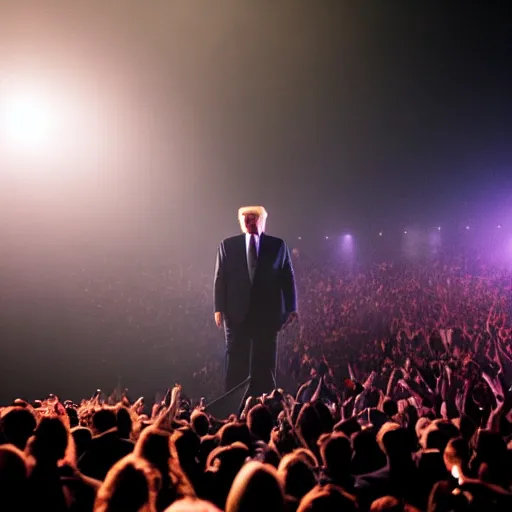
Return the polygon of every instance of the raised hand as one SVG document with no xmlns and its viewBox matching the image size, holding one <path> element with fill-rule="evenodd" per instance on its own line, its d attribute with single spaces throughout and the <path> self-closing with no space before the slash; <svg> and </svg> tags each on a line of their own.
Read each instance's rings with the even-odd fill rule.
<svg viewBox="0 0 512 512">
<path fill-rule="evenodd" d="M 178 405 L 181 396 L 182 386 L 178 384 L 176 384 L 173 388 L 171 394 L 171 406 L 174 404 Z"/>
</svg>

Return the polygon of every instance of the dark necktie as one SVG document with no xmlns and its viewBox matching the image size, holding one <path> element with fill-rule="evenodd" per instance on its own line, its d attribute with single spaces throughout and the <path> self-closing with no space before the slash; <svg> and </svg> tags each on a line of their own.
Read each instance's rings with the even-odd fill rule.
<svg viewBox="0 0 512 512">
<path fill-rule="evenodd" d="M 257 265 L 257 258 L 258 260 L 257 253 L 255 235 L 251 235 L 249 245 L 248 262 L 249 274 L 251 282 L 253 281 Z"/>
</svg>

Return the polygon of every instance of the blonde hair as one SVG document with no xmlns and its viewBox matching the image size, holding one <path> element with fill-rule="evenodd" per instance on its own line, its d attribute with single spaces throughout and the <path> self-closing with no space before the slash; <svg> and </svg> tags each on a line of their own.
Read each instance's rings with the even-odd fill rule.
<svg viewBox="0 0 512 512">
<path fill-rule="evenodd" d="M 238 212 L 238 218 L 241 229 L 243 233 L 246 233 L 247 229 L 245 225 L 245 215 L 250 214 L 258 215 L 259 218 L 258 222 L 261 228 L 261 232 L 265 231 L 266 224 L 266 220 L 268 216 L 266 209 L 262 206 L 248 206 L 244 207 L 241 207 Z"/>
</svg>

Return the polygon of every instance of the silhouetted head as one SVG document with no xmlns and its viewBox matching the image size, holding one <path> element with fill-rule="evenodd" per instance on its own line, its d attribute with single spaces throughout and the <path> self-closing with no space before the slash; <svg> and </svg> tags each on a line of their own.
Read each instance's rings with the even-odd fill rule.
<svg viewBox="0 0 512 512">
<path fill-rule="evenodd" d="M 393 418 L 397 413 L 398 415 L 398 406 L 396 402 L 390 398 L 386 398 L 383 403 L 382 405 L 382 409 L 385 414 L 390 418 Z"/>
<path fill-rule="evenodd" d="M 451 472 L 454 465 L 457 466 L 460 470 L 465 468 L 469 464 L 470 454 L 468 443 L 461 437 L 451 439 L 447 444 L 444 453 L 443 458 L 447 471 Z"/>
<path fill-rule="evenodd" d="M 341 433 L 334 433 L 336 434 L 329 435 L 321 445 L 320 450 L 321 455 L 324 466 L 333 474 L 338 474 L 344 472 L 350 472 L 350 467 L 352 455 L 352 449 L 350 441 L 347 436 Z"/>
<path fill-rule="evenodd" d="M 191 415 L 191 420 L 190 418 L 191 425 L 193 429 L 199 437 L 203 437 L 208 434 L 210 425 L 208 417 L 205 413 L 197 410 L 194 410 Z"/>
<path fill-rule="evenodd" d="M 104 408 L 100 410 L 93 413 L 92 420 L 92 426 L 94 434 L 101 434 L 109 430 L 113 429 L 117 427 L 117 416 L 115 410 L 111 408 Z"/>
<path fill-rule="evenodd" d="M 117 420 L 116 425 L 117 425 L 118 433 L 121 438 L 128 439 L 131 437 L 133 425 L 132 417 L 128 408 L 122 406 L 117 409 L 116 416 Z"/>
<path fill-rule="evenodd" d="M 59 418 L 43 417 L 29 442 L 29 452 L 39 462 L 46 462 L 55 464 L 65 456 L 69 440 L 69 434 L 67 428 Z"/>
<path fill-rule="evenodd" d="M 276 469 L 269 465 L 258 462 L 252 461 L 246 464 L 240 471 L 235 478 L 227 499 L 225 510 L 227 512 L 282 512 L 284 504 L 284 494 Z"/>
<path fill-rule="evenodd" d="M 304 496 L 298 508 L 297 512 L 338 511 L 349 512 L 357 510 L 356 501 L 354 497 L 347 493 L 341 488 L 331 484 L 324 486 L 316 486 Z"/>
<path fill-rule="evenodd" d="M 155 510 L 156 496 L 160 481 L 158 471 L 152 467 L 150 463 L 132 454 L 120 460 L 111 468 L 98 492 L 94 509 L 97 512 L 121 511 L 126 512 L 139 512 L 144 506 L 148 510 Z"/>
<path fill-rule="evenodd" d="M 169 473 L 169 463 L 171 456 L 171 433 L 153 427 L 149 427 L 144 430 L 137 441 L 134 452 L 138 456 L 146 460 L 152 464 L 163 473 Z"/>
<path fill-rule="evenodd" d="M 250 432 L 248 426 L 245 424 L 232 422 L 225 425 L 219 430 L 218 434 L 220 441 L 220 445 L 223 446 L 229 445 L 237 441 L 244 443 L 248 448 L 252 448 L 252 441 Z"/>
<path fill-rule="evenodd" d="M 36 419 L 32 413 L 28 409 L 20 407 L 10 407 L 3 410 L 0 422 L 0 430 L 3 436 L 3 442 L 12 444 L 21 450 L 25 449 L 28 440 L 32 435 L 36 427 Z"/>
<path fill-rule="evenodd" d="M 248 413 L 247 422 L 248 427 L 252 435 L 261 440 L 267 443 L 270 441 L 270 436 L 273 426 L 272 415 L 266 406 L 260 404 L 252 408 Z"/>
<path fill-rule="evenodd" d="M 82 427 L 74 427 L 71 431 L 75 446 L 77 460 L 89 447 L 92 439 L 92 432 L 88 428 Z"/>
<path fill-rule="evenodd" d="M 316 479 L 314 471 L 314 465 L 309 462 L 306 458 L 297 453 L 292 453 L 284 456 L 281 460 L 278 467 L 278 473 L 284 486 L 285 494 L 299 500 L 316 485 Z"/>
</svg>

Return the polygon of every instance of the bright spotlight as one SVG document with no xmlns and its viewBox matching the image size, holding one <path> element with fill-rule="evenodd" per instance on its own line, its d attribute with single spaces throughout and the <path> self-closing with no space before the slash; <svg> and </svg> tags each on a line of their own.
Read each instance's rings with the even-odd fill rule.
<svg viewBox="0 0 512 512">
<path fill-rule="evenodd" d="M 501 225 L 499 225 L 498 224 L 497 229 L 501 229 Z"/>
<path fill-rule="evenodd" d="M 470 229 L 470 227 L 468 224 L 465 229 L 468 230 Z"/>
<path fill-rule="evenodd" d="M 327 240 L 330 238 L 327 236 L 325 236 L 325 239 Z"/>
<path fill-rule="evenodd" d="M 302 240 L 302 237 L 300 236 L 299 235 L 298 240 Z"/>
<path fill-rule="evenodd" d="M 407 235 L 407 230 L 404 230 L 404 234 Z"/>
<path fill-rule="evenodd" d="M 18 150 L 22 149 L 30 151 L 43 148 L 54 136 L 56 117 L 49 100 L 41 90 L 40 92 L 27 88 L 14 88 L 10 90 L 0 90 L 0 136 L 9 149 Z"/>
<path fill-rule="evenodd" d="M 441 227 L 439 225 L 437 228 L 437 231 L 441 231 Z"/>
<path fill-rule="evenodd" d="M 380 238 L 382 235 L 383 237 L 383 232 L 382 231 L 380 232 L 379 233 Z"/>
</svg>

